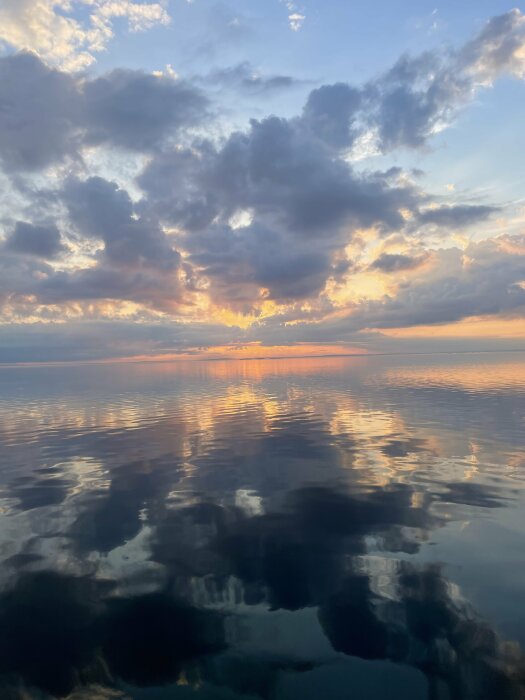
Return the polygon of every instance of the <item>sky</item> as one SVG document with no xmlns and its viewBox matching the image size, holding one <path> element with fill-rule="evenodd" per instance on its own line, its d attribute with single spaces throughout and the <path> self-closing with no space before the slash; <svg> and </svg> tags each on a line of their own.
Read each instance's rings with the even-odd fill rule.
<svg viewBox="0 0 525 700">
<path fill-rule="evenodd" d="M 0 0 L 0 363 L 96 360 L 117 358 L 260 357 L 363 353 L 525 349 L 525 209 L 523 155 L 525 148 L 525 8 L 491 0 L 463 3 L 420 0 L 224 0 L 137 2 L 130 0 Z"/>
</svg>

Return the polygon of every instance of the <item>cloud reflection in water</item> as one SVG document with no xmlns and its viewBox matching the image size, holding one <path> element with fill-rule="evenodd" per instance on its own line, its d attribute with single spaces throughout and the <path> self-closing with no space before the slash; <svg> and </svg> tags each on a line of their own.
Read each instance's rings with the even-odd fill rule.
<svg viewBox="0 0 525 700">
<path fill-rule="evenodd" d="M 467 570 L 482 566 L 478 551 L 485 547 L 485 560 L 515 557 L 510 543 L 506 554 L 490 547 L 499 527 L 523 533 L 515 517 L 522 500 L 524 364 L 510 377 L 490 358 L 447 361 L 422 359 L 408 367 L 400 359 L 316 359 L 312 361 L 217 363 L 16 369 L 1 375 L 2 455 L 0 459 L 1 504 L 0 683 L 7 698 L 128 697 L 147 700 L 167 697 L 244 698 L 346 697 L 350 696 L 436 698 L 522 698 L 525 686 L 524 655 L 497 603 L 483 611 L 467 600 L 463 589 L 513 599 L 519 623 L 520 579 L 504 591 L 497 571 L 474 583 L 457 563 L 459 551 Z M 469 384 L 475 370 L 502 377 L 472 402 Z"/>
</svg>

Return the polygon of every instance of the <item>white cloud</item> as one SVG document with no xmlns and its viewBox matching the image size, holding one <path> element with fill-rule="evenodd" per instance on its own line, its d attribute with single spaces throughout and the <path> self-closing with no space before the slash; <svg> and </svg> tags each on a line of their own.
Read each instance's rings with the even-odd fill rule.
<svg viewBox="0 0 525 700">
<path fill-rule="evenodd" d="M 290 28 L 294 31 L 298 31 L 301 29 L 305 19 L 305 15 L 297 13 L 291 13 L 288 18 L 290 23 Z"/>
<path fill-rule="evenodd" d="M 114 35 L 113 22 L 117 18 L 127 19 L 129 30 L 134 32 L 148 29 L 158 24 L 168 24 L 170 20 L 164 2 L 138 3 L 131 0 L 4 0 L 0 9 L 0 41 L 16 49 L 32 50 L 49 63 L 67 70 L 81 70 L 96 61 L 94 54 L 104 50 Z M 78 10 L 87 11 L 87 17 L 80 17 L 74 13 Z"/>
<path fill-rule="evenodd" d="M 281 0 L 285 5 L 288 11 L 288 17 L 290 28 L 295 32 L 299 31 L 302 27 L 306 18 L 306 17 L 303 13 L 303 9 L 299 7 L 297 3 L 296 3 L 291 0 Z"/>
</svg>

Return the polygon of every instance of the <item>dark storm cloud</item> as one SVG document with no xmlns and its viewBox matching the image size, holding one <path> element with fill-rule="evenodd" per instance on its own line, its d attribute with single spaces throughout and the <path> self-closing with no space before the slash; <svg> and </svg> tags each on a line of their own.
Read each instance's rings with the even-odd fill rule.
<svg viewBox="0 0 525 700">
<path fill-rule="evenodd" d="M 55 225 L 34 225 L 28 222 L 18 221 L 13 231 L 7 238 L 4 245 L 5 250 L 14 253 L 33 256 L 45 259 L 52 259 L 64 252 L 65 247 L 62 242 L 60 233 Z"/>
</svg>

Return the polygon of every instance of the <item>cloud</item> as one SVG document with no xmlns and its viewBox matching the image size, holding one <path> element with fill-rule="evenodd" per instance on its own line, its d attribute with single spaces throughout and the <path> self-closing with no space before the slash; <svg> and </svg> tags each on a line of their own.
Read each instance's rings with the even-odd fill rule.
<svg viewBox="0 0 525 700">
<path fill-rule="evenodd" d="M 182 81 L 177 81 L 169 77 L 149 74 L 142 71 L 116 70 L 91 80 L 86 80 L 48 67 L 34 54 L 20 53 L 15 55 L 0 58 L 0 103 L 4 106 L 0 113 L 0 157 L 6 172 L 37 171 L 68 159 L 80 159 L 81 150 L 87 146 L 100 145 L 137 151 L 146 151 L 159 147 L 164 141 L 177 134 L 181 128 L 199 125 L 207 115 L 207 100 L 199 90 Z"/>
<path fill-rule="evenodd" d="M 141 71 L 118 69 L 84 84 L 84 92 L 86 132 L 86 143 L 91 144 L 108 144 L 135 151 L 147 151 L 158 146 L 169 136 L 176 135 L 181 128 L 201 124 L 206 115 L 207 99 L 194 87 L 182 81 L 175 80 L 169 76 L 148 74 Z"/>
<path fill-rule="evenodd" d="M 129 30 L 134 32 L 148 29 L 158 24 L 165 25 L 171 21 L 163 3 L 134 2 L 133 0 L 3 0 L 0 10 L 0 40 L 14 48 L 34 51 L 47 62 L 66 70 L 77 70 L 87 67 L 95 61 L 95 54 L 104 50 L 113 36 L 113 20 L 121 18 L 127 20 Z"/>
<path fill-rule="evenodd" d="M 415 58 L 405 57 L 378 79 L 358 88 L 342 83 L 326 85 L 311 92 L 300 117 L 289 119 L 274 117 L 251 121 L 249 131 L 234 131 L 219 148 L 213 143 L 194 143 L 191 149 L 166 151 L 153 159 L 137 180 L 146 194 L 143 204 L 166 224 L 192 233 L 183 240 L 192 262 L 208 277 L 224 302 L 229 297 L 247 304 L 248 284 L 256 301 L 263 289 L 276 301 L 317 295 L 335 271 L 335 262 L 358 229 L 374 227 L 383 233 L 429 224 L 449 228 L 460 228 L 483 221 L 498 209 L 492 206 L 455 204 L 421 209 L 430 198 L 414 186 L 398 168 L 390 173 L 356 173 L 341 157 L 367 129 L 376 129 L 383 151 L 402 146 L 421 147 L 447 117 L 471 98 L 479 83 L 472 78 L 474 61 L 479 79 L 480 56 L 486 56 L 485 70 L 493 74 L 499 70 L 514 72 L 517 51 L 505 50 L 506 60 L 493 61 L 494 42 L 504 44 L 506 33 L 512 34 L 511 46 L 516 46 L 521 35 L 521 15 L 511 12 L 506 21 L 494 21 L 462 50 L 444 55 L 432 51 Z M 378 261 L 376 269 L 414 269 L 424 260 L 385 256 Z M 254 224 L 233 232 L 226 224 L 241 211 L 249 211 Z M 286 288 L 278 280 L 283 259 L 288 261 L 289 271 Z M 408 224 L 403 211 L 410 213 Z M 267 260 L 265 251 L 273 251 Z"/>
<path fill-rule="evenodd" d="M 157 224 L 134 216 L 132 202 L 127 192 L 119 188 L 117 184 L 98 177 L 92 177 L 85 181 L 73 180 L 67 181 L 63 196 L 63 200 L 68 210 L 71 221 L 82 235 L 102 239 L 105 245 L 104 256 L 107 261 L 117 266 L 147 266 L 162 270 L 174 270 L 180 265 L 180 254 L 171 247 L 167 237 Z"/>
<path fill-rule="evenodd" d="M 113 301 L 127 301 L 141 304 L 147 308 L 174 313 L 183 301 L 183 293 L 178 276 L 163 274 L 149 268 L 117 268 L 103 263 L 95 267 L 66 271 L 54 272 L 34 285 L 33 291 L 40 303 L 46 305 L 64 305 L 70 302 Z"/>
<path fill-rule="evenodd" d="M 298 31 L 301 29 L 306 18 L 306 16 L 297 12 L 292 12 L 288 17 L 290 24 L 290 28 L 294 31 Z"/>
<path fill-rule="evenodd" d="M 330 255 L 315 245 L 292 246 L 288 244 L 286 235 L 258 224 L 236 229 L 226 226 L 214 228 L 202 235 L 193 233 L 186 246 L 191 250 L 191 261 L 212 283 L 212 297 L 225 303 L 244 304 L 250 310 L 250 303 L 260 298 L 260 288 L 266 290 L 265 297 L 273 300 L 286 301 L 312 297 L 322 291 L 331 268 Z"/>
<path fill-rule="evenodd" d="M 18 221 L 14 229 L 5 241 L 4 247 L 8 252 L 33 256 L 45 259 L 52 259 L 64 252 L 65 247 L 62 242 L 60 233 L 56 226 L 52 225 L 34 225 L 28 222 Z"/>
<path fill-rule="evenodd" d="M 223 60 L 230 52 L 236 55 L 235 49 L 248 43 L 257 37 L 257 33 L 254 29 L 249 17 L 235 7 L 235 12 L 230 6 L 220 1 L 213 4 L 204 12 L 197 33 L 190 33 L 186 41 L 182 38 L 182 44 L 187 55 L 199 61 L 214 62 L 218 59 Z"/>
<path fill-rule="evenodd" d="M 34 54 L 22 53 L 17 55 L 0 58 L 0 136 L 0 156 L 5 171 L 36 171 L 55 163 L 76 152 L 79 135 L 78 127 L 81 117 L 79 86 L 70 75 L 45 66 Z"/>
<path fill-rule="evenodd" d="M 129 194 L 115 183 L 99 177 L 92 177 L 83 181 L 71 177 L 59 195 L 69 217 L 63 224 L 69 226 L 69 234 L 74 243 L 90 241 L 103 243 L 103 248 L 92 254 L 90 261 L 65 259 L 65 267 L 46 265 L 37 258 L 56 258 L 63 248 L 57 228 L 52 225 L 37 227 L 20 221 L 4 244 L 4 254 L 0 258 L 3 273 L 0 288 L 0 300 L 7 316 L 29 315 L 36 310 L 41 314 L 56 318 L 60 307 L 67 316 L 69 303 L 78 302 L 85 313 L 90 302 L 133 302 L 146 308 L 172 313 L 184 303 L 187 292 L 185 280 L 186 276 L 180 253 L 173 247 L 172 242 L 156 221 L 143 218 L 136 214 Z"/>
<path fill-rule="evenodd" d="M 191 323 L 182 323 L 171 320 L 169 324 L 144 319 L 139 322 L 127 320 L 73 320 L 63 323 L 36 323 L 32 324 L 14 323 L 5 323 L 0 338 L 0 363 L 106 359 L 126 356 L 171 353 L 223 344 L 240 339 L 239 330 L 219 324 Z"/>
<path fill-rule="evenodd" d="M 404 56 L 385 74 L 365 87 L 370 113 L 371 123 L 376 132 L 381 150 L 386 151 L 402 146 L 416 148 L 424 145 L 429 138 L 449 124 L 460 108 L 470 102 L 480 87 L 488 86 L 502 75 L 509 74 L 519 78 L 525 74 L 525 18 L 518 9 L 497 17 L 492 18 L 478 35 L 459 50 L 444 56 L 436 52 L 428 52 L 416 57 Z"/>
<path fill-rule="evenodd" d="M 343 224 L 369 226 L 378 223 L 390 228 L 402 227 L 404 220 L 398 210 L 403 205 L 410 207 L 419 201 L 418 193 L 409 185 L 392 185 L 389 176 L 381 172 L 359 175 L 345 162 L 334 158 L 318 139 L 305 129 L 301 121 L 269 117 L 260 121 L 252 120 L 249 131 L 232 133 L 219 150 L 209 143 L 195 144 L 191 150 L 176 150 L 164 153 L 152 160 L 138 179 L 150 202 L 171 224 L 203 229 L 218 217 L 227 221 L 238 209 L 250 209 L 262 218 L 272 221 L 303 240 L 321 234 L 326 238 L 334 238 Z M 194 218 L 197 210 L 202 215 Z"/>
<path fill-rule="evenodd" d="M 288 18 L 290 29 L 295 32 L 300 31 L 306 19 L 305 13 L 303 14 L 304 10 L 295 2 L 292 0 L 281 0 L 285 5 L 288 12 Z"/>
<path fill-rule="evenodd" d="M 464 251 L 455 248 L 438 252 L 438 273 L 431 279 L 423 277 L 403 287 L 394 299 L 368 304 L 359 312 L 359 318 L 370 327 L 397 327 L 457 321 L 467 317 L 505 313 L 515 311 L 525 306 L 525 290 L 519 285 L 525 278 L 525 255 L 510 255 L 505 245 L 508 241 L 523 242 L 523 237 L 513 239 L 507 237 L 470 244 Z"/>
<path fill-rule="evenodd" d="M 219 149 L 209 143 L 197 144 L 191 149 L 165 152 L 151 161 L 137 181 L 147 195 L 142 206 L 165 223 L 188 231 L 182 243 L 189 255 L 189 260 L 220 287 L 220 300 L 247 303 L 248 284 L 254 301 L 261 298 L 260 289 L 266 289 L 270 299 L 280 300 L 306 298 L 320 293 L 329 277 L 337 273 L 334 256 L 346 246 L 355 228 L 377 226 L 389 232 L 405 225 L 399 208 L 414 209 L 421 199 L 417 190 L 408 184 L 400 185 L 385 173 L 356 174 L 347 163 L 333 158 L 332 151 L 305 126 L 302 119 L 284 119 L 270 117 L 261 121 L 252 120 L 249 132 L 234 132 Z M 232 230 L 228 222 L 241 210 L 250 211 L 254 224 Z"/>
<path fill-rule="evenodd" d="M 360 90 L 343 83 L 337 83 L 332 85 L 325 85 L 312 91 L 309 96 L 303 111 L 302 121 L 306 124 L 313 134 L 335 148 L 340 149 L 350 148 L 359 131 L 353 128 L 353 122 L 362 104 L 362 94 Z"/>
<path fill-rule="evenodd" d="M 399 147 L 420 148 L 484 86 L 503 74 L 522 75 L 523 16 L 517 11 L 494 19 L 471 41 L 458 50 L 401 58 L 392 69 L 360 87 L 340 82 L 312 90 L 297 116 L 285 118 L 270 115 L 218 137 L 219 123 L 210 123 L 210 97 L 192 82 L 165 75 L 121 68 L 92 78 L 49 67 L 34 54 L 22 53 L 0 59 L 0 160 L 24 204 L 3 246 L 0 294 L 8 318 L 60 318 L 60 312 L 96 317 L 117 308 L 148 318 L 161 313 L 193 323 L 216 313 L 242 326 L 257 321 L 244 338 L 282 343 L 297 341 L 345 341 L 371 329 L 451 322 L 475 315 L 522 312 L 525 274 L 519 239 L 500 237 L 458 248 L 424 249 L 424 235 L 443 228 L 443 246 L 452 245 L 450 234 L 481 223 L 500 210 L 496 205 L 437 200 L 401 168 L 359 170 L 347 157 L 364 134 L 372 133 L 383 153 Z M 215 78 L 246 92 L 263 94 L 292 86 L 292 77 L 253 75 L 250 65 L 245 63 L 215 72 Z M 133 182 L 113 165 L 114 151 L 142 167 Z M 116 16 L 116 3 L 106 3 L 104 11 Z M 59 231 L 63 231 L 72 247 L 64 250 Z"/>
<path fill-rule="evenodd" d="M 427 260 L 428 256 L 424 254 L 419 256 L 413 256 L 402 254 L 383 253 L 372 263 L 371 267 L 374 269 L 380 270 L 387 273 L 392 273 L 400 271 L 411 270 L 418 268 Z"/>
<path fill-rule="evenodd" d="M 304 342 L 315 340 L 322 341 L 328 336 L 333 340 L 344 340 L 365 329 L 396 328 L 456 322 L 468 317 L 516 313 L 523 314 L 525 310 L 525 237 L 521 236 L 503 236 L 471 244 L 464 250 L 453 248 L 432 251 L 432 269 L 403 282 L 396 293 L 379 300 L 364 301 L 353 307 L 345 317 L 323 323 L 297 325 L 293 327 L 294 336 Z"/>
<path fill-rule="evenodd" d="M 226 68 L 218 68 L 212 71 L 207 75 L 202 77 L 196 76 L 193 80 L 209 87 L 218 87 L 222 89 L 232 89 L 248 95 L 268 95 L 292 88 L 304 82 L 288 75 L 267 75 L 259 73 L 249 62 L 245 61 Z"/>
<path fill-rule="evenodd" d="M 523 78 L 525 74 L 525 17 L 519 9 L 515 8 L 507 13 L 494 17 L 488 21 L 482 31 L 472 40 L 468 42 L 458 53 L 456 62 L 472 79 L 485 84 L 489 84 L 503 74 L 508 73 L 518 78 Z"/>
<path fill-rule="evenodd" d="M 417 222 L 423 224 L 431 224 L 442 227 L 451 228 L 463 228 L 487 219 L 493 214 L 499 211 L 498 207 L 482 205 L 444 205 L 420 211 L 417 217 Z"/>
<path fill-rule="evenodd" d="M 41 304 L 60 304 L 73 301 L 114 300 L 138 302 L 150 308 L 172 311 L 183 300 L 184 292 L 181 277 L 181 257 L 157 222 L 139 217 L 135 214 L 130 196 L 115 183 L 99 177 L 91 177 L 84 181 L 73 179 L 67 181 L 61 197 L 69 216 L 69 220 L 78 234 L 83 237 L 102 241 L 105 247 L 96 256 L 94 265 L 68 270 L 55 270 L 33 285 L 33 292 Z"/>
</svg>

